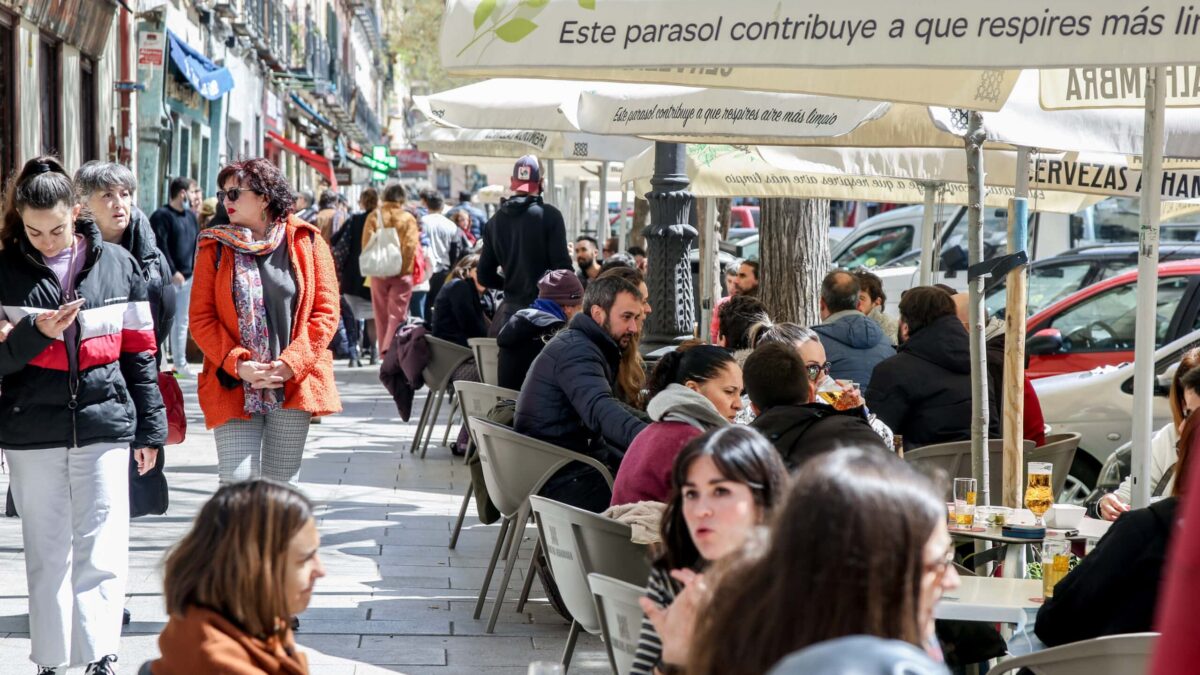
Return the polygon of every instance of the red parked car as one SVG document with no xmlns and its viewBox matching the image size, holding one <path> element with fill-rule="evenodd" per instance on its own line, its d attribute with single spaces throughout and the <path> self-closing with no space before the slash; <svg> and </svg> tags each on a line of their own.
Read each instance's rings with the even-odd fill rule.
<svg viewBox="0 0 1200 675">
<path fill-rule="evenodd" d="M 1029 356 L 1028 374 L 1032 378 L 1084 371 L 1107 365 L 1115 365 L 1133 360 L 1136 299 L 1136 270 L 1131 270 L 1083 289 L 1046 308 L 1029 319 L 1026 351 Z M 1159 347 L 1200 328 L 1200 260 L 1186 260 L 1161 264 L 1158 269 L 1157 317 L 1154 343 Z"/>
</svg>

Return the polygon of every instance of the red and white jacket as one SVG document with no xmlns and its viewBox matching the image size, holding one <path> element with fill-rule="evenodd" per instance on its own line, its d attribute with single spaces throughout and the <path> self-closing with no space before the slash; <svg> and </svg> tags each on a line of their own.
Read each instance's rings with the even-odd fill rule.
<svg viewBox="0 0 1200 675">
<path fill-rule="evenodd" d="M 0 348 L 0 448 L 11 450 L 81 446 L 98 443 L 129 443 L 135 447 L 161 447 L 166 438 L 166 417 L 157 381 L 154 327 L 145 283 L 133 257 L 124 248 L 103 242 L 96 226 L 81 220 L 75 228 L 87 240 L 86 259 L 76 286 L 76 295 L 86 300 L 77 320 L 75 359 L 71 359 L 64 339 L 47 339 L 34 324 L 35 315 L 59 308 L 65 297 L 57 277 L 44 263 L 40 254 L 22 239 L 0 250 L 0 316 L 15 326 Z"/>
</svg>

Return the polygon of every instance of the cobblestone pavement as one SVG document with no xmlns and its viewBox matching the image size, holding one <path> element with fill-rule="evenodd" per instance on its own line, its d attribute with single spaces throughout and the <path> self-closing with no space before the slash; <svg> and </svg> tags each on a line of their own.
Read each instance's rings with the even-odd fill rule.
<svg viewBox="0 0 1200 675">
<path fill-rule="evenodd" d="M 317 505 L 322 544 L 320 554 L 329 575 L 319 582 L 310 608 L 302 617 L 297 640 L 307 652 L 314 675 L 473 673 L 524 675 L 530 661 L 559 659 L 569 627 L 544 601 L 540 585 L 534 583 L 533 601 L 518 615 L 515 603 L 536 531 L 531 527 L 525 533 L 523 555 L 494 635 L 485 634 L 486 620 L 473 620 L 472 612 L 498 528 L 478 524 L 473 504 L 455 551 L 446 546 L 470 474 L 444 447 L 431 447 L 424 461 L 407 453 L 423 400 L 419 395 L 412 422 L 402 423 L 374 368 L 349 369 L 339 366 L 336 373 L 345 411 L 312 426 L 300 475 L 300 486 Z M 136 519 L 131 532 L 131 565 L 127 604 L 134 620 L 124 631 L 120 656 L 121 673 L 134 673 L 141 663 L 158 655 L 157 635 L 167 621 L 162 603 L 161 564 L 165 551 L 186 532 L 197 510 L 217 486 L 216 448 L 200 417 L 194 380 L 182 380 L 190 418 L 187 443 L 167 448 L 166 459 L 172 506 L 165 516 Z M 0 674 L 35 672 L 28 660 L 28 602 L 19 519 L 0 519 Z M 585 633 L 578 642 L 571 673 L 609 673 L 601 641 Z M 434 435 L 437 444 L 445 427 L 445 414 Z M 0 490 L 6 489 L 8 476 L 2 475 Z"/>
</svg>

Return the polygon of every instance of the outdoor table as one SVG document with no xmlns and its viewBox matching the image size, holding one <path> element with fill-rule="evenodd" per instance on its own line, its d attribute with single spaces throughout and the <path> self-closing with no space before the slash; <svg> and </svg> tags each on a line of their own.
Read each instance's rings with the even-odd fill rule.
<svg viewBox="0 0 1200 675">
<path fill-rule="evenodd" d="M 1026 635 L 1025 653 L 1037 650 L 1025 628 L 1042 604 L 1042 582 L 1038 580 L 963 576 L 957 589 L 946 593 L 935 608 L 934 615 L 935 619 L 1009 624 L 1012 628 L 1011 634 L 1018 643 L 1016 636 Z"/>
<path fill-rule="evenodd" d="M 953 537 L 993 543 L 1006 547 L 1003 574 L 1006 578 L 1021 579 L 1025 577 L 1026 569 L 1024 562 L 1025 544 L 1040 545 L 1044 539 L 1040 538 L 1033 539 L 1004 536 L 1000 527 L 977 527 L 969 529 L 950 526 L 949 531 Z M 1081 542 L 1102 537 L 1112 523 L 1107 521 L 1085 517 L 1077 528 L 1079 534 L 1070 538 L 1072 541 Z M 1033 525 L 1035 521 L 1033 514 L 1027 509 L 1016 509 L 1010 515 L 1007 522 L 1011 524 Z"/>
</svg>

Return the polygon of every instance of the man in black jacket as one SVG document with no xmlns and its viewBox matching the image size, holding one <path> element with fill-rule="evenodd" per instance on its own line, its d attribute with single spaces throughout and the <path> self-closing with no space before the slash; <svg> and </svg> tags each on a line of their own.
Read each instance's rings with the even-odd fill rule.
<svg viewBox="0 0 1200 675">
<path fill-rule="evenodd" d="M 888 450 L 862 413 L 862 408 L 841 412 L 827 405 L 813 402 L 815 385 L 805 363 L 794 347 L 781 343 L 767 343 L 756 348 L 745 361 L 743 374 L 746 390 L 757 417 L 751 424 L 776 446 L 789 470 L 795 470 L 807 460 L 819 454 L 842 447 L 877 448 L 883 451 Z M 824 372 L 818 369 L 815 377 L 822 377 Z"/>
<path fill-rule="evenodd" d="M 199 228 L 195 213 L 186 208 L 189 190 L 194 181 L 185 177 L 177 177 L 170 182 L 167 202 L 150 216 L 150 222 L 157 240 L 158 248 L 163 252 L 171 275 L 170 280 L 176 291 L 176 313 L 174 325 L 170 334 L 170 345 L 176 373 L 187 378 L 191 375 L 186 359 L 191 282 Z"/>
<path fill-rule="evenodd" d="M 907 337 L 896 355 L 882 361 L 875 368 L 865 396 L 869 409 L 896 433 L 902 435 L 906 449 L 914 449 L 924 445 L 969 440 L 971 436 L 971 418 L 972 402 L 970 354 L 968 334 L 958 319 L 952 297 L 937 287 L 927 286 L 910 289 L 900 301 L 901 324 L 907 327 Z M 989 397 L 989 436 L 999 437 L 999 408 L 994 397 Z"/>
<path fill-rule="evenodd" d="M 602 462 L 615 474 L 625 449 L 646 425 L 615 399 L 613 391 L 622 353 L 638 332 L 643 310 L 640 290 L 625 279 L 614 276 L 594 280 L 584 294 L 582 311 L 573 318 L 568 327 L 554 337 L 535 360 L 523 384 L 517 403 L 514 426 L 517 432 L 593 457 Z M 607 508 L 611 497 L 608 485 L 595 470 L 580 464 L 572 464 L 559 471 L 543 488 L 541 495 L 598 513 Z"/>
<path fill-rule="evenodd" d="M 566 270 L 553 270 L 542 277 L 538 284 L 539 297 L 530 307 L 521 310 L 512 316 L 497 336 L 498 356 L 498 386 L 516 390 L 521 389 L 528 371 L 549 340 L 567 324 L 581 309 L 584 290 L 577 276 Z"/>
<path fill-rule="evenodd" d="M 548 271 L 558 269 L 572 270 L 572 262 L 568 250 L 564 220 L 558 209 L 543 202 L 540 169 L 536 156 L 526 155 L 516 162 L 511 182 L 515 196 L 504 201 L 497 212 L 485 227 L 478 276 L 484 287 L 504 290 L 504 301 L 496 313 L 491 330 L 493 337 L 515 312 L 530 305 L 537 297 L 537 281 Z"/>
</svg>

